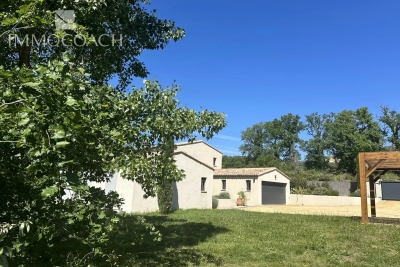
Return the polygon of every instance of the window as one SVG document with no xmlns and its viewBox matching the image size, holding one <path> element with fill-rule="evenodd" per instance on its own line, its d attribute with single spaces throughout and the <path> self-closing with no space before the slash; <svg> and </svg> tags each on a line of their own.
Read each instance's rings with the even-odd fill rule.
<svg viewBox="0 0 400 267">
<path fill-rule="evenodd" d="M 206 178 L 202 177 L 204 178 L 201 178 L 201 191 L 204 192 L 205 192 L 205 190 Z"/>
<path fill-rule="evenodd" d="M 246 180 L 246 189 L 247 191 L 251 191 L 251 180 Z"/>
<path fill-rule="evenodd" d="M 226 190 L 226 180 L 222 180 L 222 190 Z"/>
<path fill-rule="evenodd" d="M 214 158 L 213 159 L 213 165 L 215 168 L 216 164 L 216 160 L 218 159 Z"/>
</svg>

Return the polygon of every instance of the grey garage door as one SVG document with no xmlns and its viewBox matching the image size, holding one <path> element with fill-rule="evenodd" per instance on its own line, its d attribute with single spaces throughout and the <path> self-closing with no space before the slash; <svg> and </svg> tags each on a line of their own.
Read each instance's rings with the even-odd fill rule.
<svg viewBox="0 0 400 267">
<path fill-rule="evenodd" d="M 286 184 L 282 183 L 266 182 L 262 181 L 262 205 L 281 204 L 286 204 Z"/>
<path fill-rule="evenodd" d="M 382 200 L 400 200 L 400 182 L 392 181 L 382 181 L 381 184 L 382 196 Z"/>
</svg>

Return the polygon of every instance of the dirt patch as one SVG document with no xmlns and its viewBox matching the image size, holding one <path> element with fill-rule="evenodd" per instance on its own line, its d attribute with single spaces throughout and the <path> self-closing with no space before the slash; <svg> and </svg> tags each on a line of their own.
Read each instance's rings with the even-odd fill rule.
<svg viewBox="0 0 400 267">
<path fill-rule="evenodd" d="M 264 206 L 245 207 L 244 210 L 261 212 L 278 213 L 301 214 L 326 215 L 351 216 L 349 217 L 357 216 L 361 216 L 361 206 L 333 206 L 335 207 L 321 206 L 287 205 L 286 206 L 274 205 L 262 205 Z M 377 217 L 394 218 L 400 218 L 400 201 L 382 201 L 376 204 L 376 211 Z M 369 217 L 370 215 L 370 207 L 368 206 Z"/>
</svg>

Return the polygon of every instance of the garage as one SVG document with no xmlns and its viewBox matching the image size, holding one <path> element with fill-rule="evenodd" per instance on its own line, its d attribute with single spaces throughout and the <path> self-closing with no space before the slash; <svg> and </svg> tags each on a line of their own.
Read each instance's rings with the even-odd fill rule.
<svg viewBox="0 0 400 267">
<path fill-rule="evenodd" d="M 283 183 L 279 183 L 273 182 L 262 181 L 262 205 L 285 205 L 286 203 L 286 185 L 288 184 Z"/>
<path fill-rule="evenodd" d="M 237 205 L 237 199 L 239 196 L 239 192 L 245 193 L 246 201 L 245 206 L 274 205 L 285 205 L 289 203 L 290 199 L 290 178 L 278 169 L 273 167 L 269 168 L 241 168 L 215 169 L 214 172 L 213 195 L 220 195 L 223 191 L 224 195 L 228 193 L 232 204 Z"/>
</svg>

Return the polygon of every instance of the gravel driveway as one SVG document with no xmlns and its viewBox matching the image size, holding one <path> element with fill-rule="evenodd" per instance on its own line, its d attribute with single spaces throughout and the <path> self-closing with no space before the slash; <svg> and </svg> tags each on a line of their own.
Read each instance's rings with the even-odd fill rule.
<svg viewBox="0 0 400 267">
<path fill-rule="evenodd" d="M 249 211 L 264 212 L 273 213 L 277 212 L 279 213 L 302 214 L 327 215 L 352 216 L 361 216 L 361 206 L 337 206 L 333 207 L 323 206 L 311 206 L 289 205 L 265 205 L 261 206 L 246 207 L 242 209 Z M 377 204 L 376 213 L 377 217 L 396 218 L 400 218 L 400 201 L 382 201 Z M 370 208 L 368 204 L 368 211 L 370 217 Z"/>
</svg>

